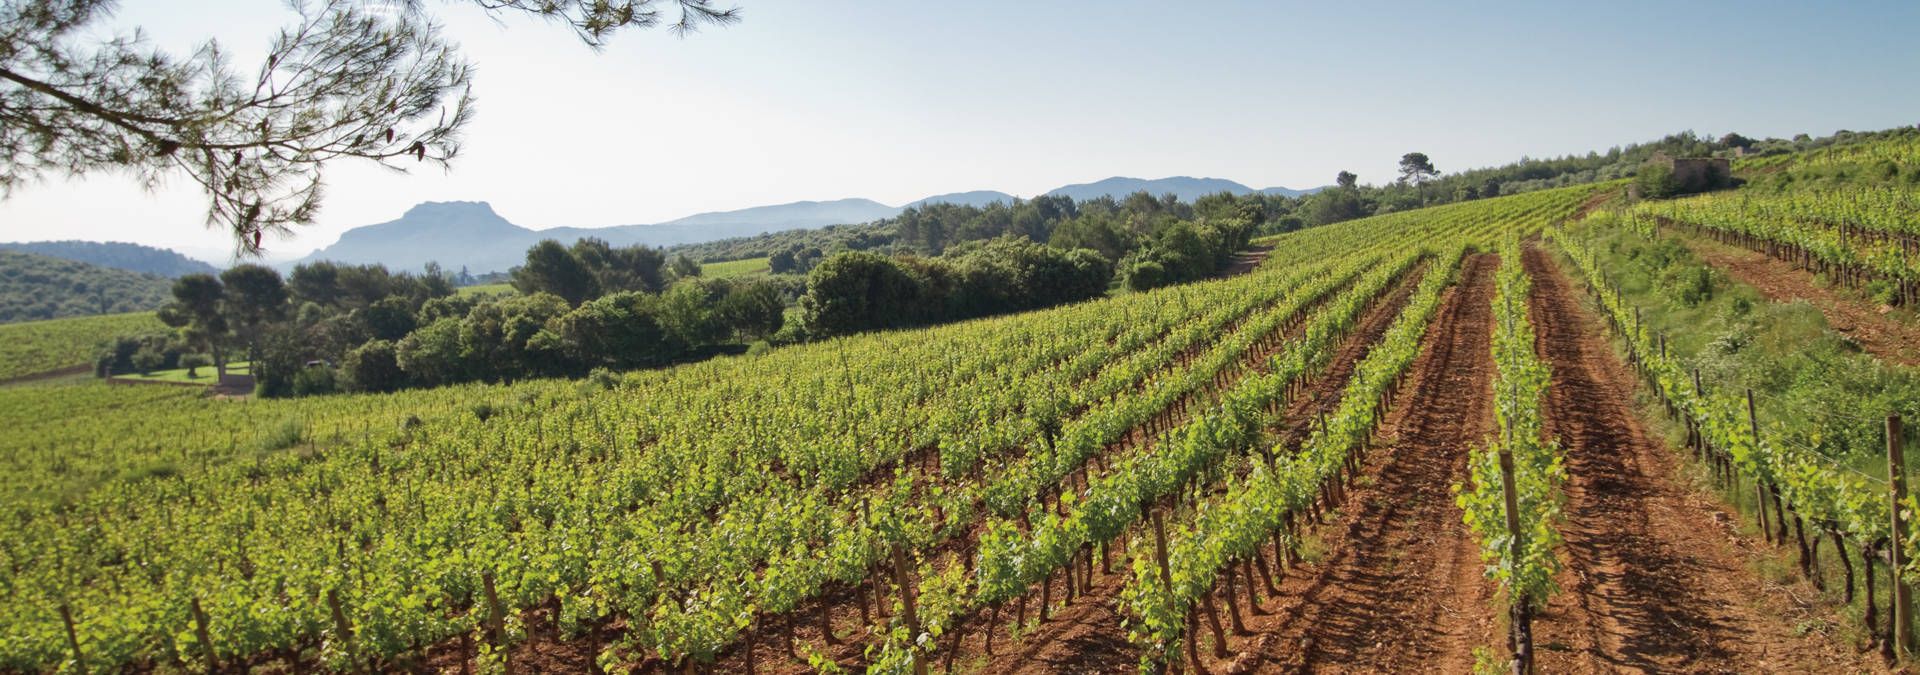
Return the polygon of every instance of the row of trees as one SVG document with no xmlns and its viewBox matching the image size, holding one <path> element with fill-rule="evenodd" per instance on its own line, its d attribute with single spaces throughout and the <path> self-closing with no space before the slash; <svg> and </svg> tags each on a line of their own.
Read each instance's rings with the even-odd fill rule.
<svg viewBox="0 0 1920 675">
<path fill-rule="evenodd" d="M 645 247 L 616 248 L 589 238 L 567 248 L 549 240 L 529 250 L 527 262 L 512 277 L 521 294 L 498 297 L 456 295 L 448 276 L 432 265 L 423 276 L 392 272 L 381 266 L 356 266 L 322 262 L 300 265 L 286 277 L 262 265 L 240 265 L 219 274 L 186 275 L 172 283 L 172 299 L 158 314 L 177 333 L 170 337 L 129 337 L 107 347 L 100 361 L 100 375 L 192 363 L 189 355 L 203 353 L 221 374 L 235 357 L 251 360 L 258 393 L 267 396 L 302 395 L 336 391 L 388 391 L 409 386 L 432 386 L 462 381 L 579 374 L 597 367 L 631 367 L 661 364 L 739 342 L 764 339 L 781 328 L 787 298 L 797 293 L 769 280 L 726 281 L 698 279 L 698 267 Z"/>
<path fill-rule="evenodd" d="M 1294 231 L 1309 224 L 1300 200 L 1280 195 L 1222 193 L 1200 197 L 1189 204 L 1169 195 L 1155 196 L 1141 191 L 1120 199 L 1105 197 L 1078 202 L 1059 195 L 980 206 L 933 203 L 909 208 L 896 217 L 865 224 L 785 231 L 678 247 L 675 251 L 695 261 L 712 262 L 768 256 L 774 273 L 805 273 L 827 256 L 843 251 L 869 251 L 886 255 L 937 256 L 965 242 L 1013 236 L 1062 248 L 1090 248 L 1116 263 L 1141 245 L 1152 243 L 1165 228 L 1180 221 L 1239 219 L 1252 223 L 1256 236 Z"/>
<path fill-rule="evenodd" d="M 1048 200 L 1061 218 L 1044 243 L 1020 234 L 942 242 L 940 256 L 845 250 L 829 255 L 811 247 L 784 253 L 781 267 L 810 269 L 803 288 L 791 273 L 705 280 L 692 260 L 646 247 L 616 247 L 588 238 L 568 246 L 549 239 L 530 248 L 525 263 L 510 272 L 517 294 L 495 296 L 457 295 L 448 276 L 435 266 L 418 276 L 367 266 L 312 263 L 295 268 L 285 280 L 271 268 L 243 264 L 216 276 L 196 273 L 176 280 L 161 319 L 178 330 L 173 342 L 127 340 L 102 357 L 102 374 L 155 364 L 154 352 L 166 366 L 180 362 L 181 354 L 205 352 L 220 371 L 238 353 L 250 361 L 260 395 L 304 395 L 337 391 L 390 391 L 406 387 L 584 374 L 596 368 L 620 369 L 656 366 L 733 349 L 758 341 L 789 342 L 877 329 L 922 325 L 1046 307 L 1102 296 L 1119 279 L 1138 291 L 1213 275 L 1246 245 L 1264 211 L 1262 200 L 1222 195 L 1188 204 L 1142 195 L 1081 212 L 1070 200 Z M 791 326 L 785 319 L 789 303 L 799 304 L 803 321 Z"/>
<path fill-rule="evenodd" d="M 396 341 L 374 339 L 346 353 L 340 363 L 338 388 L 350 391 L 387 391 L 409 386 L 435 386 L 467 381 L 498 381 L 547 376 L 579 376 L 595 368 L 622 369 L 660 365 L 717 351 L 727 346 L 766 338 L 782 327 L 785 304 L 774 284 L 761 280 L 687 280 L 659 293 L 621 290 L 574 305 L 546 291 L 491 299 L 474 304 L 463 316 L 441 316 Z"/>
<path fill-rule="evenodd" d="M 809 276 L 806 295 L 800 299 L 807 336 L 824 337 L 878 329 L 912 326 L 1041 308 L 1097 297 L 1106 293 L 1113 277 L 1113 263 L 1089 249 L 1065 249 L 1038 244 L 1013 235 L 982 242 L 967 242 L 938 257 L 888 256 L 866 251 L 846 251 L 823 260 Z"/>
</svg>

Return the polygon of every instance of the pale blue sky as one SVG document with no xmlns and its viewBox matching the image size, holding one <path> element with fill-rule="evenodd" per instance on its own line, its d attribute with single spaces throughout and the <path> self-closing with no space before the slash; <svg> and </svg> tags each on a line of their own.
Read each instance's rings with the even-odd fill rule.
<svg viewBox="0 0 1920 675">
<path fill-rule="evenodd" d="M 346 228 L 392 219 L 420 200 L 481 199 L 514 222 L 535 228 L 656 222 L 698 212 L 800 200 L 863 196 L 895 205 L 940 192 L 993 188 L 1023 196 L 1112 175 L 1224 177 L 1257 187 L 1322 185 L 1347 168 L 1367 182 L 1385 180 L 1404 151 L 1426 151 L 1443 171 L 1609 147 L 1687 129 L 1767 136 L 1920 123 L 1920 2 L 1379 3 L 897 2 L 741 0 L 745 22 L 678 40 L 663 31 L 628 32 L 596 54 L 559 28 L 516 17 L 498 23 L 460 2 L 427 2 L 478 68 L 479 117 L 453 170 L 398 176 L 352 164 L 334 167 L 321 220 L 295 239 L 268 244 L 282 255 L 329 244 Z M 67 238 L 130 240 L 185 249 L 222 249 L 223 235 L 203 227 L 203 198 L 183 180 L 150 195 L 119 176 L 29 185 L 0 206 L 0 240 Z M 145 26 L 160 44 L 181 47 L 212 36 L 250 65 L 272 30 L 292 17 L 282 5 L 260 0 L 125 0 L 117 24 Z"/>
</svg>

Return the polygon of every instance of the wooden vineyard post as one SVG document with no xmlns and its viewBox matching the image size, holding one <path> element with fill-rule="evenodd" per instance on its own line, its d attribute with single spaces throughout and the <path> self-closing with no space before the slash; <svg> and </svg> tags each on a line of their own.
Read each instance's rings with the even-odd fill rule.
<svg viewBox="0 0 1920 675">
<path fill-rule="evenodd" d="M 1163 589 L 1164 610 L 1170 613 L 1172 602 L 1172 585 L 1167 550 L 1167 540 L 1162 515 L 1158 509 L 1154 509 L 1149 512 L 1155 540 L 1154 556 L 1159 570 Z M 1188 654 L 1195 672 L 1203 672 L 1203 667 L 1199 659 L 1195 643 L 1195 627 L 1190 614 L 1186 634 L 1186 642 Z"/>
<path fill-rule="evenodd" d="M 1692 431 L 1696 445 L 1696 450 L 1703 461 L 1709 459 L 1710 455 L 1704 436 L 1697 421 L 1689 417 L 1688 422 L 1689 427 Z M 1704 392 L 1698 367 L 1693 367 L 1691 373 L 1695 397 L 1704 399 Z"/>
<path fill-rule="evenodd" d="M 493 575 L 491 571 L 482 572 L 483 589 L 488 607 L 488 614 L 486 628 L 493 647 L 500 650 L 503 670 L 506 675 L 514 675 L 515 671 L 511 658 L 510 651 L 505 643 L 504 617 L 498 597 Z"/>
<path fill-rule="evenodd" d="M 1891 525 L 1889 544 L 1892 598 L 1891 617 L 1896 652 L 1909 652 L 1914 648 L 1911 611 L 1911 588 L 1900 575 L 1906 563 L 1903 538 L 1904 532 L 1904 520 L 1902 516 L 1902 505 L 1906 497 L 1906 490 L 1902 438 L 1902 421 L 1897 413 L 1888 415 L 1886 422 L 1887 448 L 1888 453 Z"/>
<path fill-rule="evenodd" d="M 1532 671 L 1531 618 L 1530 599 L 1523 595 L 1509 598 L 1511 607 L 1510 647 L 1513 653 L 1511 671 L 1513 675 L 1526 675 Z M 1513 471 L 1513 460 L 1510 450 L 1503 447 L 1499 455 L 1505 506 L 1505 520 L 1510 535 L 1511 557 L 1517 562 L 1524 554 L 1524 541 L 1517 511 L 1517 498 Z"/>
<path fill-rule="evenodd" d="M 1768 520 L 1767 511 L 1768 507 L 1764 485 L 1760 476 L 1754 475 L 1754 482 L 1756 501 L 1756 519 L 1764 538 L 1770 543 L 1774 541 Z M 1745 392 L 1747 417 L 1750 431 L 1757 445 L 1759 437 L 1752 389 L 1748 387 Z M 1737 477 L 1734 483 L 1737 495 Z"/>
<path fill-rule="evenodd" d="M 198 597 L 190 600 L 190 610 L 195 623 L 195 636 L 201 644 L 209 673 L 217 672 L 219 668 L 214 647 L 211 640 L 208 617 L 204 611 Z"/>
<path fill-rule="evenodd" d="M 345 644 L 350 661 L 356 661 L 352 628 L 343 610 L 336 590 L 328 589 L 326 598 L 338 637 Z M 356 662 L 355 669 L 359 667 Z"/>
<path fill-rule="evenodd" d="M 87 672 L 86 663 L 80 645 L 70 606 L 64 603 L 60 605 L 59 610 L 64 626 L 67 639 L 77 670 L 81 672 Z"/>
<path fill-rule="evenodd" d="M 895 579 L 902 605 L 902 618 L 914 645 L 911 658 L 915 675 L 926 675 L 927 670 L 926 664 L 917 647 L 920 628 L 917 612 L 915 595 L 908 583 L 909 579 L 905 552 L 903 547 L 896 545 L 893 550 L 893 563 Z"/>
</svg>

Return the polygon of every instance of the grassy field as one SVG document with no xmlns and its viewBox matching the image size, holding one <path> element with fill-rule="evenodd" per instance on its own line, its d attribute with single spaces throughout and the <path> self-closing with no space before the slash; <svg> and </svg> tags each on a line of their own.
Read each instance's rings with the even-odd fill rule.
<svg viewBox="0 0 1920 675">
<path fill-rule="evenodd" d="M 497 283 L 462 287 L 457 290 L 458 295 L 463 296 L 509 294 L 516 292 L 510 283 Z"/>
<path fill-rule="evenodd" d="M 93 360 L 99 344 L 116 336 L 169 330 L 152 312 L 132 313 L 59 319 L 0 325 L 0 380 L 4 380 L 88 364 Z"/>
<path fill-rule="evenodd" d="M 769 260 L 765 257 L 723 262 L 702 264 L 702 276 L 709 278 L 727 278 L 746 275 L 767 273 L 769 269 Z"/>
<path fill-rule="evenodd" d="M 210 385 L 216 383 L 216 370 L 211 366 L 205 366 L 197 369 L 193 377 L 189 377 L 189 369 L 184 368 L 158 371 L 143 375 L 135 373 L 116 375 L 114 379 L 126 381 Z M 250 362 L 241 361 L 228 364 L 228 373 L 233 374 L 250 374 Z"/>
</svg>

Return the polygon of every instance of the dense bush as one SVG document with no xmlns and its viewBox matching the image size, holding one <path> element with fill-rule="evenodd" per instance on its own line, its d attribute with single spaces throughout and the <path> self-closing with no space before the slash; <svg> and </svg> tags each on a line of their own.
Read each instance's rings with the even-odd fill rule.
<svg viewBox="0 0 1920 675">
<path fill-rule="evenodd" d="M 1046 307 L 1100 296 L 1111 285 L 1113 266 L 1098 253 L 1085 249 L 1065 250 L 1010 236 L 990 241 L 966 243 L 937 258 L 906 257 L 894 258 L 863 252 L 841 253 L 826 260 L 809 276 L 807 293 L 801 300 L 806 332 L 817 337 L 967 318 Z"/>
<path fill-rule="evenodd" d="M 1664 199 L 1674 196 L 1680 192 L 1680 185 L 1671 168 L 1660 164 L 1650 164 L 1639 170 L 1634 180 L 1634 191 L 1637 196 L 1648 199 Z"/>
<path fill-rule="evenodd" d="M 397 390 L 405 384 L 405 375 L 399 365 L 395 345 L 388 340 L 376 339 L 346 353 L 340 365 L 340 389 L 347 391 L 370 392 L 387 392 Z"/>
<path fill-rule="evenodd" d="M 1252 224 L 1239 220 L 1228 220 L 1197 225 L 1183 222 L 1168 228 L 1152 243 L 1137 250 L 1120 263 L 1122 281 L 1129 290 L 1142 291 L 1167 285 L 1198 280 L 1213 275 L 1230 262 L 1235 253 L 1247 246 L 1253 230 Z"/>
<path fill-rule="evenodd" d="M 95 361 L 95 377 L 104 377 L 117 374 L 141 372 L 134 362 L 134 355 L 143 351 L 160 354 L 161 360 L 156 366 L 149 361 L 150 371 L 180 367 L 179 360 L 187 350 L 180 340 L 168 334 L 144 334 L 118 337 L 104 344 Z"/>
</svg>

